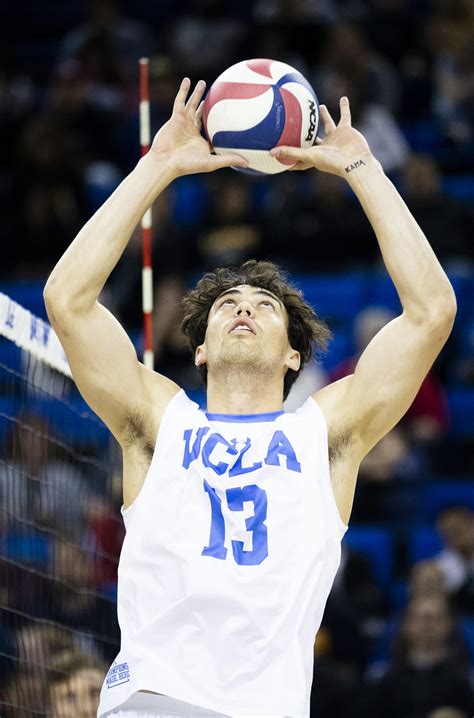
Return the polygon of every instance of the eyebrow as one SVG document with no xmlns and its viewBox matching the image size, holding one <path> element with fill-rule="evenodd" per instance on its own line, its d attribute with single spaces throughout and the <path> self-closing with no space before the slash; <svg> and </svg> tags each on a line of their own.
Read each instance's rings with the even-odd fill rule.
<svg viewBox="0 0 474 718">
<path fill-rule="evenodd" d="M 283 307 L 283 304 L 280 299 L 274 295 L 270 292 L 264 289 L 255 289 L 253 293 L 256 294 L 264 295 L 268 296 L 274 300 L 278 302 L 279 305 Z M 230 288 L 222 293 L 219 297 L 215 300 L 216 302 L 223 297 L 230 294 L 237 294 L 241 295 L 242 293 L 240 289 L 234 288 Z"/>
</svg>

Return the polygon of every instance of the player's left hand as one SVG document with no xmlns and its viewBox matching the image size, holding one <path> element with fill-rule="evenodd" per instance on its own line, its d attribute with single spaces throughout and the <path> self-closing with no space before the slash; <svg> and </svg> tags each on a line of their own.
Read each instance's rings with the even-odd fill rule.
<svg viewBox="0 0 474 718">
<path fill-rule="evenodd" d="M 366 164 L 370 161 L 376 161 L 371 152 L 368 144 L 362 134 L 352 127 L 349 101 L 347 97 L 341 97 L 340 102 L 340 119 L 338 124 L 336 125 L 325 105 L 320 105 L 320 114 L 325 134 L 324 139 L 317 139 L 315 146 L 303 149 L 286 146 L 275 147 L 271 151 L 271 155 L 277 158 L 296 161 L 290 170 L 305 170 L 313 167 L 319 170 L 346 177 L 351 167 L 362 160 Z"/>
</svg>

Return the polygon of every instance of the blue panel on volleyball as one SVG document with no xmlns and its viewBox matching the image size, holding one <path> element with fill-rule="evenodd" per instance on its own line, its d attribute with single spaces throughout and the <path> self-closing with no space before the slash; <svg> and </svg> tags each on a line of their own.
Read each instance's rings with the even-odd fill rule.
<svg viewBox="0 0 474 718">
<path fill-rule="evenodd" d="M 285 108 L 279 87 L 273 86 L 272 88 L 274 97 L 273 104 L 269 112 L 261 122 L 247 130 L 239 131 L 228 131 L 215 133 L 213 139 L 213 145 L 217 147 L 237 149 L 268 150 L 276 146 L 285 126 Z"/>
<path fill-rule="evenodd" d="M 374 573 L 374 577 L 378 584 L 382 589 L 386 589 L 392 576 L 394 553 L 394 546 L 393 537 L 390 530 L 382 527 L 362 526 L 351 526 L 344 537 L 344 541 L 346 545 L 354 550 L 366 555 L 371 562 Z"/>
</svg>

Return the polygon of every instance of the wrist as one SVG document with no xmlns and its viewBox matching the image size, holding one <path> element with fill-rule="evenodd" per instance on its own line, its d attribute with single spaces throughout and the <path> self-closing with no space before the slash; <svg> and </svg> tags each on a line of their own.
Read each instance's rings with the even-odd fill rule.
<svg viewBox="0 0 474 718">
<path fill-rule="evenodd" d="M 345 164 L 342 176 L 345 178 L 354 191 L 361 185 L 365 184 L 373 178 L 378 179 L 385 176 L 385 174 L 381 164 L 372 154 L 368 155 L 361 154 Z"/>
<path fill-rule="evenodd" d="M 158 154 L 151 150 L 138 161 L 136 168 L 147 177 L 152 185 L 156 185 L 156 188 L 160 190 L 177 178 L 178 174 L 172 160 L 171 156 L 167 153 Z"/>
</svg>

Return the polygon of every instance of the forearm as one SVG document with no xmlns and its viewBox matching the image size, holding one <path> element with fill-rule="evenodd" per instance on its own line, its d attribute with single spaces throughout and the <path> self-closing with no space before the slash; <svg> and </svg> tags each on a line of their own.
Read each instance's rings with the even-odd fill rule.
<svg viewBox="0 0 474 718">
<path fill-rule="evenodd" d="M 392 183 L 385 175 L 378 162 L 373 159 L 347 173 L 347 178 L 374 230 L 381 250 L 385 265 L 396 288 L 402 305 L 405 311 L 421 318 L 433 316 L 441 309 L 451 310 L 455 308 L 455 299 L 453 290 L 449 280 L 434 253 L 427 239 Z"/>
<path fill-rule="evenodd" d="M 105 283 L 125 249 L 135 228 L 147 210 L 158 196 L 173 179 L 172 173 L 167 163 L 160 166 L 155 158 L 149 154 L 142 158 L 134 169 L 121 183 L 109 198 L 83 227 L 52 271 L 45 288 L 45 297 L 47 302 L 76 309 L 86 309 L 92 305 L 98 297 Z"/>
</svg>

